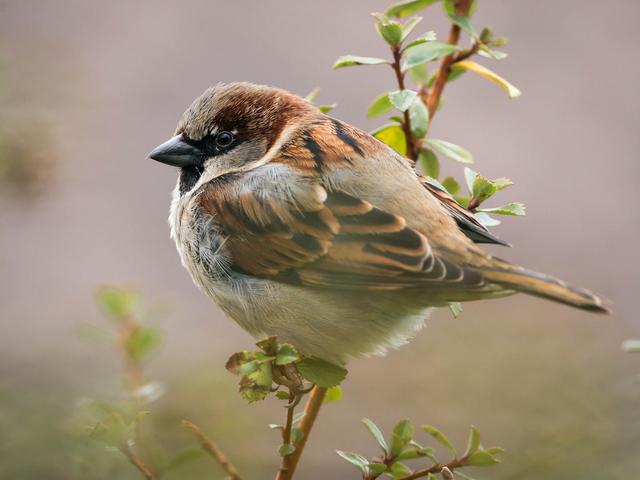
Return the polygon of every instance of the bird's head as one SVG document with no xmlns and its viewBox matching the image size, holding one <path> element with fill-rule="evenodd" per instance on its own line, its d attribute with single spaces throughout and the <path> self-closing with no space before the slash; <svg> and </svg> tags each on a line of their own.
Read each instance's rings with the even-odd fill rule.
<svg viewBox="0 0 640 480">
<path fill-rule="evenodd" d="M 180 193 L 184 194 L 195 186 L 202 176 L 208 179 L 229 173 L 247 171 L 267 162 L 270 149 L 277 148 L 277 143 L 286 129 L 292 127 L 307 116 L 318 115 L 317 110 L 308 102 L 283 90 L 246 83 L 220 84 L 210 88 L 194 101 L 183 115 L 172 138 L 157 147 L 149 154 L 150 158 L 166 164 L 181 168 Z"/>
</svg>

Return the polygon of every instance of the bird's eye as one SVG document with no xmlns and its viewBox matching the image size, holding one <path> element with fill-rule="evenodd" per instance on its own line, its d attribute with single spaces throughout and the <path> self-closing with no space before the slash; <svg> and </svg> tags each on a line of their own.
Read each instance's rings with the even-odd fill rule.
<svg viewBox="0 0 640 480">
<path fill-rule="evenodd" d="M 215 139 L 216 143 L 217 146 L 223 148 L 229 147 L 232 143 L 234 139 L 234 135 L 230 132 L 226 131 L 222 131 L 217 134 Z"/>
</svg>

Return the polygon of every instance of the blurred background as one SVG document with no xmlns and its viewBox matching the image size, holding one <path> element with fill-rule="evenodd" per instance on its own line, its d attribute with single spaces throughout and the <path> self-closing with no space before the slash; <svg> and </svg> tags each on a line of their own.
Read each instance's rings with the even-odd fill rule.
<svg viewBox="0 0 640 480">
<path fill-rule="evenodd" d="M 131 286 L 156 306 L 153 318 L 164 333 L 163 344 L 144 373 L 147 378 L 164 382 L 166 394 L 149 407 L 158 445 L 171 452 L 194 442 L 178 425 L 181 418 L 193 419 L 216 440 L 248 478 L 272 478 L 277 462 L 278 435 L 266 427 L 283 419 L 283 408 L 273 399 L 251 407 L 238 398 L 236 379 L 223 369 L 230 353 L 252 347 L 254 342 L 193 286 L 169 238 L 166 214 L 177 172 L 145 158 L 148 152 L 171 135 L 178 119 L 189 103 L 213 82 L 240 80 L 276 85 L 302 95 L 321 86 L 320 103 L 338 103 L 333 115 L 368 130 L 379 124 L 364 119 L 367 105 L 378 93 L 393 88 L 392 72 L 374 66 L 332 71 L 331 64 L 341 53 L 387 56 L 386 48 L 374 32 L 369 12 L 385 10 L 389 1 L 166 1 L 0 0 L 0 435 L 0 479 L 139 478 L 125 460 L 78 433 L 77 412 L 84 398 L 117 400 L 123 396 L 120 358 L 109 342 L 92 343 L 78 333 L 88 324 L 112 330 L 94 301 L 97 287 L 106 284 Z M 459 319 L 439 310 L 410 345 L 385 357 L 352 362 L 342 401 L 324 407 L 297 476 L 304 479 L 357 478 L 357 472 L 333 453 L 336 448 L 374 454 L 374 443 L 359 422 L 366 415 L 388 431 L 401 417 L 436 424 L 463 445 L 469 423 L 479 426 L 487 443 L 506 447 L 503 465 L 477 475 L 496 479 L 637 478 L 640 474 L 640 357 L 621 352 L 621 341 L 640 332 L 635 296 L 640 286 L 639 217 L 634 207 L 640 168 L 640 97 L 637 92 L 640 3 L 629 0 L 616 2 L 481 0 L 473 22 L 510 38 L 509 58 L 492 67 L 523 90 L 523 97 L 509 102 L 502 90 L 478 76 L 466 75 L 446 88 L 446 105 L 433 123 L 432 136 L 459 143 L 474 152 L 478 170 L 491 178 L 507 176 L 516 182 L 499 200 L 525 202 L 528 216 L 508 219 L 493 231 L 514 244 L 512 251 L 494 249 L 504 257 L 591 288 L 614 302 L 615 314 L 607 319 L 524 296 L 467 306 Z M 174 478 L 222 478 L 222 472 L 206 457 L 175 471 Z M 438 6 L 423 11 L 422 30 L 434 28 L 442 39 L 448 28 Z M 461 176 L 459 164 L 445 167 Z"/>
</svg>

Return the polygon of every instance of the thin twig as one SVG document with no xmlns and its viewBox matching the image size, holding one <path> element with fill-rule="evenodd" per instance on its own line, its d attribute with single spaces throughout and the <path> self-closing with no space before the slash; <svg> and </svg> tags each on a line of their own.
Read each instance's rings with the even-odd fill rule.
<svg viewBox="0 0 640 480">
<path fill-rule="evenodd" d="M 403 117 L 402 128 L 404 132 L 406 140 L 406 156 L 410 159 L 415 162 L 417 158 L 417 154 L 413 135 L 411 129 L 410 119 L 408 110 L 403 111 Z M 398 85 L 400 90 L 405 90 L 404 76 L 405 74 L 402 69 L 401 64 L 401 59 L 402 55 L 399 47 L 392 47 L 392 51 L 394 62 L 390 65 L 394 71 Z"/>
<path fill-rule="evenodd" d="M 426 103 L 429 113 L 429 118 L 432 119 L 436 112 L 446 83 L 449 75 L 451 66 L 455 60 L 455 56 L 453 53 L 444 57 L 441 62 L 440 66 L 435 78 L 434 85 L 427 96 Z M 452 23 L 447 42 L 452 45 L 456 45 L 459 41 L 461 28 L 457 25 Z M 457 0 L 455 7 L 455 12 L 459 15 L 467 15 L 471 4 L 471 0 Z"/>
<path fill-rule="evenodd" d="M 157 478 L 153 472 L 134 452 L 128 445 L 126 445 L 122 447 L 121 446 L 120 451 L 126 456 L 130 463 L 136 467 L 144 477 L 147 480 L 156 480 Z"/>
<path fill-rule="evenodd" d="M 287 445 L 291 444 L 291 437 L 293 422 L 294 409 L 297 404 L 296 400 L 296 396 L 292 389 L 289 393 L 289 403 L 287 407 L 287 414 L 285 426 L 282 432 L 283 445 Z M 292 454 L 283 455 L 281 461 L 279 470 L 277 475 L 276 480 L 289 480 L 291 477 L 291 464 Z"/>
<path fill-rule="evenodd" d="M 427 468 L 417 470 L 413 472 L 409 475 L 399 478 L 398 480 L 413 480 L 424 477 L 428 476 L 430 474 L 437 474 L 441 472 L 445 467 L 452 471 L 457 468 L 463 466 L 465 459 L 463 458 L 461 459 L 455 459 L 450 462 L 446 464 L 441 464 L 437 463 Z"/>
<path fill-rule="evenodd" d="M 289 479 L 293 478 L 294 473 L 312 429 L 321 407 L 325 396 L 327 392 L 327 388 L 316 386 L 312 390 L 309 398 L 305 406 L 304 415 L 300 423 L 299 427 L 302 431 L 302 436 L 293 454 L 291 455 L 289 467 Z"/>
<path fill-rule="evenodd" d="M 230 480 L 241 480 L 238 472 L 234 465 L 230 462 L 224 453 L 200 430 L 200 428 L 193 423 L 187 420 L 183 420 L 182 425 L 193 433 L 200 443 L 201 447 L 215 459 L 222 467 Z"/>
<path fill-rule="evenodd" d="M 128 317 L 118 318 L 118 326 L 117 339 L 123 363 L 126 386 L 129 395 L 132 401 L 137 402 L 135 395 L 136 391 L 144 384 L 141 367 L 137 358 L 131 353 L 129 343 L 134 333 L 138 327 L 134 321 Z"/>
</svg>

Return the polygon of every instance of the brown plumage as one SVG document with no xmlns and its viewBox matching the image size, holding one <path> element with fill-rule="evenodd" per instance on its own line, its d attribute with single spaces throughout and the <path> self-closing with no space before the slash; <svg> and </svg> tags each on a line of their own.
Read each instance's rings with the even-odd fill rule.
<svg viewBox="0 0 640 480">
<path fill-rule="evenodd" d="M 449 195 L 413 172 L 411 163 L 368 134 L 323 114 L 303 99 L 281 90 L 247 84 L 218 85 L 204 93 L 185 113 L 172 140 L 152 152 L 151 157 L 183 168 L 172 208 L 171 228 L 183 261 L 195 280 L 230 315 L 254 335 L 275 334 L 296 343 L 302 350 L 334 359 L 378 351 L 401 341 L 429 307 L 459 301 L 498 297 L 520 291 L 592 311 L 606 311 L 598 297 L 547 275 L 536 273 L 488 255 L 477 243 L 505 244 Z M 361 345 L 327 346 L 322 343 L 337 341 L 329 315 L 353 317 L 344 320 L 351 327 L 340 335 L 362 335 L 363 329 L 382 329 Z M 325 305 L 323 312 L 312 312 L 315 304 Z"/>
</svg>

